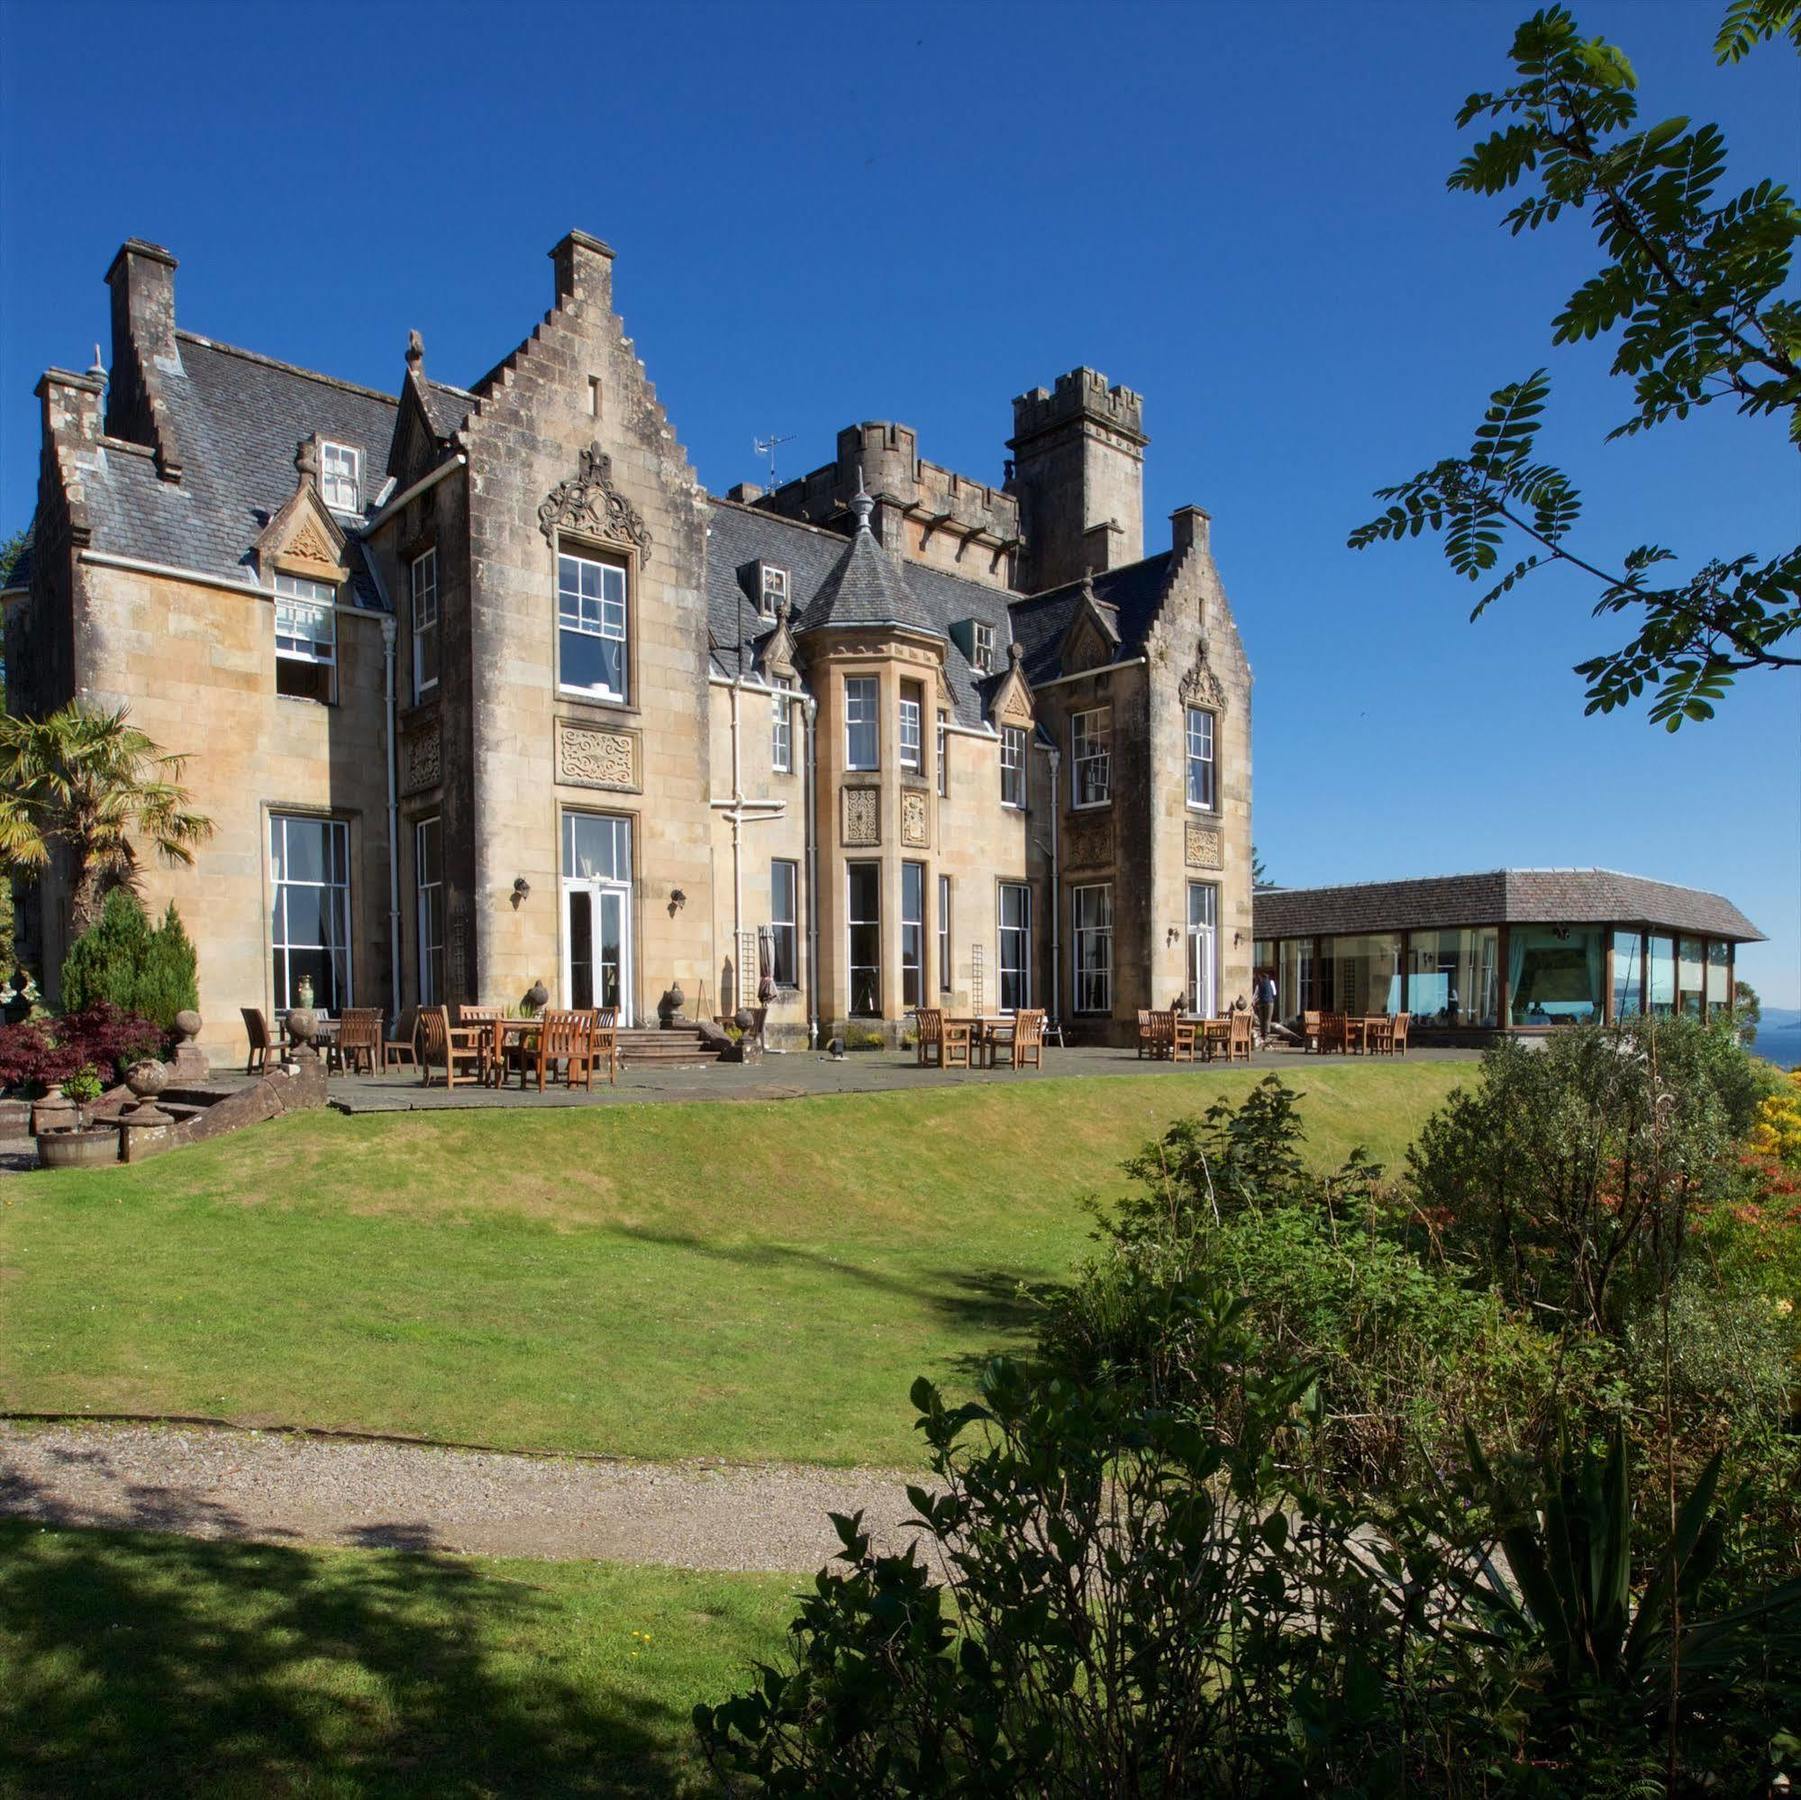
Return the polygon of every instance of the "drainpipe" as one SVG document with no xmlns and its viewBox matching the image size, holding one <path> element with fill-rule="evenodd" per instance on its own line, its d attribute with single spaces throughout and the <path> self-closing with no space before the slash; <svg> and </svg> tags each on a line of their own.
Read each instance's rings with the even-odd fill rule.
<svg viewBox="0 0 1801 1800">
<path fill-rule="evenodd" d="M 742 864 L 741 847 L 744 797 L 741 784 L 740 701 L 743 679 L 741 669 L 730 685 L 731 752 L 732 756 L 731 824 L 733 879 L 732 990 L 732 1011 L 736 1012 L 745 1004 L 740 989 L 741 975 Z"/>
<path fill-rule="evenodd" d="M 808 964 L 807 979 L 809 1002 L 808 1044 L 810 1050 L 817 1048 L 819 1037 L 818 841 L 816 811 L 817 778 L 816 699 L 809 691 L 802 698 L 804 725 L 806 736 L 804 853 L 807 865 Z"/>
<path fill-rule="evenodd" d="M 1051 868 L 1051 1022 L 1061 1027 L 1060 992 L 1061 949 L 1060 940 L 1061 901 L 1060 892 L 1060 851 L 1059 828 L 1061 790 L 1060 783 L 1060 749 L 1054 744 L 1047 749 L 1051 767 L 1050 830 Z"/>
<path fill-rule="evenodd" d="M 397 1030 L 402 1006 L 402 972 L 400 882 L 398 847 L 399 828 L 398 811 L 396 662 L 397 622 L 390 612 L 380 620 L 383 638 L 386 733 L 387 825 L 389 865 L 389 909 L 391 1026 Z"/>
</svg>

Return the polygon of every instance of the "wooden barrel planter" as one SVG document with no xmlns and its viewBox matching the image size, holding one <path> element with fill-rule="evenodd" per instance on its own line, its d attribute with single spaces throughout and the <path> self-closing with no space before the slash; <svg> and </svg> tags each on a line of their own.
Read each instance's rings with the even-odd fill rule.
<svg viewBox="0 0 1801 1800">
<path fill-rule="evenodd" d="M 116 1124 L 99 1127 L 54 1131 L 38 1134 L 35 1140 L 40 1168 L 89 1168 L 113 1165 L 119 1161 L 119 1133 Z"/>
</svg>

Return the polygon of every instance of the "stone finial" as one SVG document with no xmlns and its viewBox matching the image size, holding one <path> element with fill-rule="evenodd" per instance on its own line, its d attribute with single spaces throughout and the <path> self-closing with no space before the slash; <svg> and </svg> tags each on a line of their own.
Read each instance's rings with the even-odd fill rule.
<svg viewBox="0 0 1801 1800">
<path fill-rule="evenodd" d="M 779 627 L 786 630 L 791 620 L 793 612 L 791 603 L 787 598 L 783 598 L 777 605 L 776 614 L 776 620 Z"/>
<path fill-rule="evenodd" d="M 94 346 L 93 362 L 87 373 L 92 377 L 105 381 L 107 373 L 102 356 L 101 347 L 97 341 Z"/>
<path fill-rule="evenodd" d="M 1083 575 L 1081 585 L 1081 597 L 1087 603 L 1092 605 L 1098 602 L 1093 579 L 1093 570 L 1089 569 Z"/>
<path fill-rule="evenodd" d="M 295 466 L 303 481 L 310 481 L 316 478 L 318 466 L 316 446 L 312 438 L 306 438 L 299 441 L 295 455 Z"/>
<path fill-rule="evenodd" d="M 1007 652 L 1010 666 L 1017 671 L 1023 660 L 1023 646 L 1018 640 L 1014 640 L 1009 643 Z"/>
<path fill-rule="evenodd" d="M 418 329 L 410 329 L 405 359 L 409 372 L 423 376 L 424 350 L 422 335 Z"/>
<path fill-rule="evenodd" d="M 871 534 L 870 520 L 874 509 L 874 501 L 865 489 L 862 465 L 858 466 L 857 490 L 851 501 L 851 508 L 857 519 L 857 531 L 861 534 Z"/>
</svg>

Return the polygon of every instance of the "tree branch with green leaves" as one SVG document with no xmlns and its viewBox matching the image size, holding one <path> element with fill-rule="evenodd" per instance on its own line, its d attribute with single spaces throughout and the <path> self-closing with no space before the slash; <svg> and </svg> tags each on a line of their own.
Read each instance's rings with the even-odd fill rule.
<svg viewBox="0 0 1801 1800">
<path fill-rule="evenodd" d="M 1511 53 L 1518 80 L 1503 92 L 1472 94 L 1457 115 L 1460 127 L 1484 118 L 1500 123 L 1448 177 L 1451 190 L 1494 196 L 1532 184 L 1504 221 L 1516 236 L 1575 210 L 1588 215 L 1607 265 L 1577 288 L 1553 323 L 1553 342 L 1562 345 L 1618 333 L 1611 373 L 1631 379 L 1636 406 L 1608 439 L 1636 434 L 1729 396 L 1744 416 L 1788 415 L 1790 438 L 1801 444 L 1801 305 L 1786 293 L 1801 213 L 1783 185 L 1766 179 L 1716 205 L 1726 160 L 1720 130 L 1677 117 L 1637 130 L 1636 76 L 1623 52 L 1599 38 L 1584 39 L 1568 10 L 1552 6 L 1518 28 Z M 1559 562 L 1603 584 L 1595 615 L 1630 614 L 1638 628 L 1627 644 L 1578 664 L 1590 714 L 1611 712 L 1651 694 L 1650 719 L 1672 730 L 1708 717 L 1740 673 L 1801 669 L 1801 546 L 1768 560 L 1753 553 L 1711 558 L 1684 582 L 1659 586 L 1655 578 L 1676 552 L 1649 542 L 1608 561 L 1574 547 L 1582 496 L 1567 474 L 1536 453 L 1550 382 L 1543 369 L 1495 391 L 1470 448 L 1376 493 L 1386 510 L 1351 533 L 1351 548 L 1435 532 L 1454 571 L 1474 583 L 1497 574 L 1510 539 L 1521 549 L 1478 600 L 1472 621 L 1534 570 Z M 1801 0 L 1735 0 L 1715 42 L 1720 62 L 1737 62 L 1759 42 L 1782 34 L 1801 46 Z"/>
</svg>

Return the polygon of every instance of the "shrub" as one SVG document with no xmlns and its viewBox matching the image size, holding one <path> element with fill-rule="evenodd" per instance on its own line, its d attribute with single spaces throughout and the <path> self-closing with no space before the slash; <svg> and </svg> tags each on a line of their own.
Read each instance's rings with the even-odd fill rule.
<svg viewBox="0 0 1801 1800">
<path fill-rule="evenodd" d="M 63 1097 L 79 1105 L 87 1105 L 98 1099 L 103 1091 L 103 1084 L 98 1070 L 91 1064 L 84 1064 L 61 1083 L 60 1090 Z"/>
<path fill-rule="evenodd" d="M 165 1047 L 165 1035 L 150 1021 L 103 1004 L 57 1018 L 29 1020 L 17 1026 L 0 1028 L 0 1089 L 39 1095 L 55 1087 L 86 1065 L 93 1064 L 108 1087 L 122 1079 L 124 1070 L 143 1057 L 160 1055 Z"/>
<path fill-rule="evenodd" d="M 99 920 L 73 944 L 61 970 L 63 1006 L 74 1013 L 104 1003 L 151 1020 L 165 1032 L 171 1029 L 177 1012 L 198 1006 L 197 955 L 171 901 L 160 925 L 152 929 L 136 897 L 122 886 L 108 892 Z"/>
</svg>

